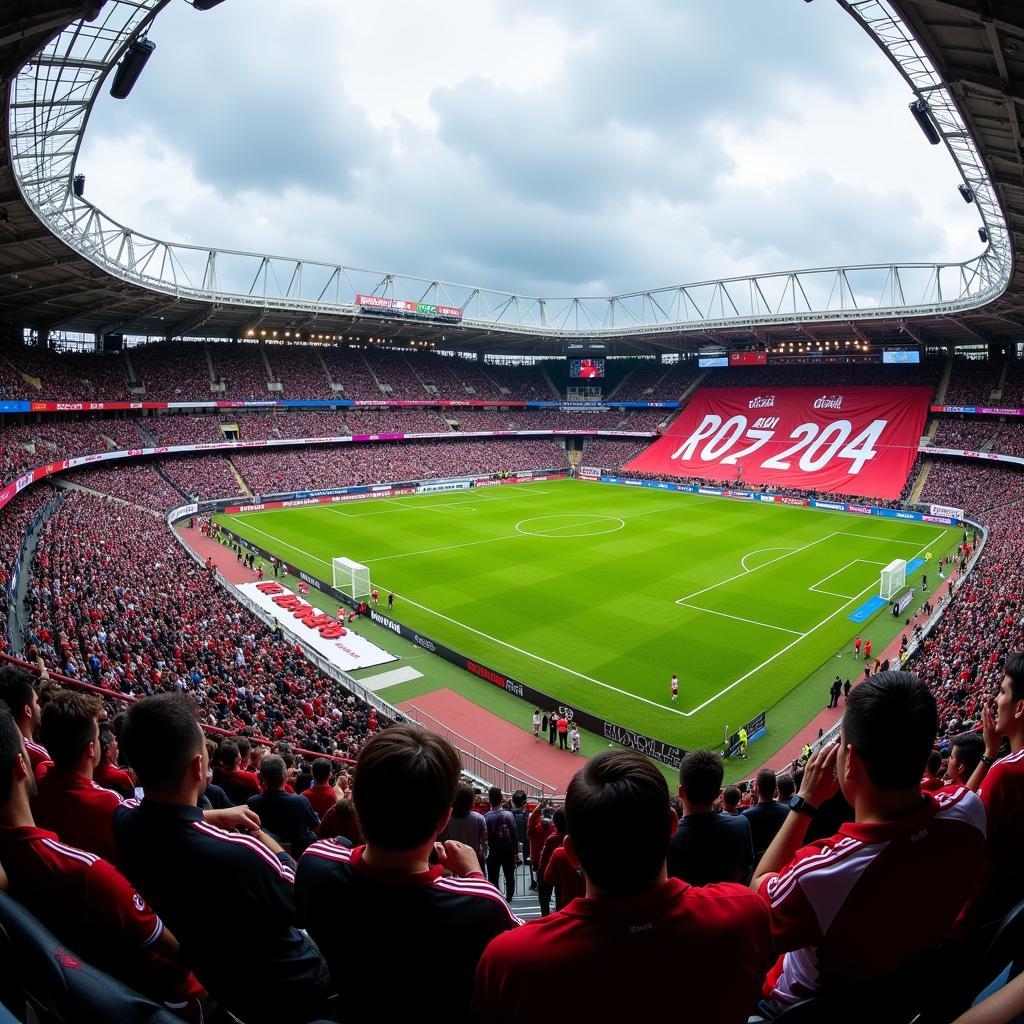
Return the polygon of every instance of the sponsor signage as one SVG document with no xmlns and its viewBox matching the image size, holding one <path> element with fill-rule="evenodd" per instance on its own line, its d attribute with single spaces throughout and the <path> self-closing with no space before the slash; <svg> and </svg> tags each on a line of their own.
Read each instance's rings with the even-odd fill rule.
<svg viewBox="0 0 1024 1024">
<path fill-rule="evenodd" d="M 927 415 L 929 392 L 927 387 L 880 388 L 856 386 L 830 389 L 804 388 L 701 388 L 663 436 L 624 468 L 628 471 L 698 478 L 727 478 L 742 473 L 743 483 L 790 489 L 848 493 L 886 499 L 898 498 L 915 458 Z"/>
<path fill-rule="evenodd" d="M 461 320 L 463 315 L 461 308 L 444 305 L 438 305 L 409 300 L 391 298 L 362 294 L 356 294 L 355 299 L 355 304 L 366 310 L 376 310 L 450 319 Z"/>
<path fill-rule="evenodd" d="M 724 368 L 729 366 L 729 359 L 725 356 L 719 356 L 715 357 L 698 357 L 698 368 Z"/>
<path fill-rule="evenodd" d="M 766 729 L 766 712 L 762 712 L 753 719 L 746 723 L 743 727 L 747 734 L 747 743 L 754 742 Z M 730 757 L 739 752 L 739 729 L 728 740 L 726 756 Z"/>
<path fill-rule="evenodd" d="M 897 613 L 902 613 L 909 605 L 913 597 L 913 591 L 912 589 L 905 592 L 899 599 L 897 603 Z"/>
<path fill-rule="evenodd" d="M 399 659 L 374 645 L 358 634 L 347 629 L 336 619 L 324 613 L 275 581 L 265 581 L 236 585 L 239 592 L 263 610 L 276 618 L 284 632 L 311 648 L 340 670 L 347 671 L 388 663 Z"/>
<path fill-rule="evenodd" d="M 731 366 L 740 366 L 763 365 L 767 364 L 767 351 L 734 351 L 729 353 L 728 358 L 728 364 Z"/>
<path fill-rule="evenodd" d="M 951 507 L 942 505 L 930 504 L 930 512 L 932 516 L 948 517 L 957 520 L 963 519 L 965 513 L 962 508 Z"/>
<path fill-rule="evenodd" d="M 882 364 L 920 364 L 920 352 L 915 350 L 883 350 L 882 359 Z"/>
</svg>

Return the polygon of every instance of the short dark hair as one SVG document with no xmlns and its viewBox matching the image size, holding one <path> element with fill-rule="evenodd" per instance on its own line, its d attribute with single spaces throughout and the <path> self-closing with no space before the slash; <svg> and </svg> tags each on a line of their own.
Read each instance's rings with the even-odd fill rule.
<svg viewBox="0 0 1024 1024">
<path fill-rule="evenodd" d="M 552 822 L 557 833 L 564 834 L 567 832 L 567 818 L 564 808 L 559 808 L 553 811 Z"/>
<path fill-rule="evenodd" d="M 59 690 L 43 709 L 39 733 L 40 738 L 57 768 L 72 769 L 79 761 L 85 748 L 95 737 L 95 722 L 103 712 L 102 702 L 94 695 L 68 690 Z"/>
<path fill-rule="evenodd" d="M 1004 675 L 1009 678 L 1011 686 L 1011 695 L 1014 701 L 1024 700 L 1024 652 L 1015 652 L 1006 657 L 1003 668 Z"/>
<path fill-rule="evenodd" d="M 445 739 L 409 723 L 402 723 L 387 729 L 371 738 L 362 749 L 357 762 L 352 795 L 363 834 L 369 843 L 391 850 L 406 850 L 418 847 L 433 837 L 439 822 L 451 805 L 460 779 L 461 765 L 456 751 Z M 395 802 L 399 794 L 404 798 L 402 808 L 396 808 Z"/>
<path fill-rule="evenodd" d="M 521 789 L 517 789 L 512 794 L 511 800 L 514 807 L 519 808 L 525 806 L 527 799 L 527 795 L 525 791 Z"/>
<path fill-rule="evenodd" d="M 320 757 L 314 760 L 311 769 L 312 779 L 318 784 L 324 784 L 329 780 L 332 768 L 332 762 L 327 758 Z"/>
<path fill-rule="evenodd" d="M 724 769 L 721 757 L 714 751 L 703 749 L 698 749 L 689 752 L 682 758 L 679 769 L 680 784 L 688 801 L 695 804 L 711 804 L 719 793 L 724 775 Z"/>
<path fill-rule="evenodd" d="M 274 754 L 270 754 L 263 757 L 260 764 L 259 771 L 260 778 L 267 788 L 276 790 L 283 786 L 287 775 L 286 765 L 282 757 Z"/>
<path fill-rule="evenodd" d="M 112 729 L 105 725 L 100 727 L 100 735 L 101 755 L 104 759 L 112 743 L 117 739 Z"/>
<path fill-rule="evenodd" d="M 889 671 L 876 674 L 862 681 L 851 693 L 842 722 L 844 742 L 854 747 L 872 783 L 880 790 L 889 791 L 909 788 L 919 783 L 934 742 L 938 725 L 937 705 L 932 694 L 914 672 Z"/>
<path fill-rule="evenodd" d="M 16 721 L 21 715 L 24 707 L 30 704 L 34 690 L 33 677 L 28 671 L 13 665 L 5 665 L 0 670 L 0 703 L 8 708 Z"/>
<path fill-rule="evenodd" d="M 474 801 L 474 794 L 472 789 L 468 786 L 463 784 L 458 786 L 452 803 L 453 817 L 462 818 L 467 817 L 472 809 Z"/>
<path fill-rule="evenodd" d="M 143 789 L 164 789 L 180 785 L 192 759 L 202 752 L 205 741 L 196 716 L 196 706 L 192 698 L 184 694 L 175 692 L 146 697 L 131 705 L 126 715 L 122 733 L 122 746 L 126 759 L 136 774 Z"/>
<path fill-rule="evenodd" d="M 969 779 L 980 762 L 985 750 L 985 741 L 981 733 L 975 732 L 967 732 L 956 736 L 951 746 L 956 753 L 958 761 L 962 764 Z"/>
<path fill-rule="evenodd" d="M 929 753 L 926 765 L 927 772 L 936 777 L 941 769 L 943 757 L 940 751 L 934 749 Z"/>
<path fill-rule="evenodd" d="M 219 765 L 227 769 L 233 769 L 238 765 L 240 754 L 238 744 L 233 740 L 224 740 L 219 745 L 217 749 L 217 761 Z"/>
<path fill-rule="evenodd" d="M 488 791 L 488 797 L 489 801 L 492 806 L 498 806 L 502 803 L 503 797 L 502 789 L 496 786 L 491 786 Z"/>
<path fill-rule="evenodd" d="M 777 776 L 777 784 L 780 801 L 787 802 L 796 793 L 796 785 L 793 776 L 787 773 Z"/>
<path fill-rule="evenodd" d="M 774 798 L 777 787 L 777 778 L 776 774 L 772 769 L 766 768 L 762 768 L 758 773 L 756 779 L 756 786 L 759 797 L 770 799 Z"/>
<path fill-rule="evenodd" d="M 238 749 L 240 757 L 243 761 L 243 763 L 247 760 L 252 748 L 250 740 L 244 735 L 238 735 L 234 741 Z"/>
<path fill-rule="evenodd" d="M 22 736 L 8 707 L 3 702 L 0 706 L 0 805 L 5 805 L 10 798 L 13 788 L 13 771 L 15 760 L 18 756 L 24 756 Z"/>
<path fill-rule="evenodd" d="M 589 880 L 599 887 L 615 891 L 634 891 L 650 884 L 664 864 L 667 848 L 669 818 L 669 795 L 667 783 L 660 770 L 644 756 L 630 749 L 601 751 L 574 776 L 567 790 L 565 807 L 569 834 L 581 865 Z M 618 840 L 628 835 L 628 843 Z"/>
</svg>

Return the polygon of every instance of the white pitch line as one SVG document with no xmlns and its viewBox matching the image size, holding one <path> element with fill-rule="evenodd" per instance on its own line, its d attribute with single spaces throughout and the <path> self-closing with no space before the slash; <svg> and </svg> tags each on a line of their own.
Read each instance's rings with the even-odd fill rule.
<svg viewBox="0 0 1024 1024">
<path fill-rule="evenodd" d="M 778 550 L 785 551 L 793 551 L 793 547 L 766 547 L 768 548 L 757 549 L 747 554 L 741 558 L 741 567 L 747 572 L 751 571 L 746 567 L 746 560 L 754 555 L 769 551 L 774 551 Z"/>
<path fill-rule="evenodd" d="M 854 559 L 827 576 L 808 587 L 808 591 L 819 593 L 830 593 L 826 591 L 819 591 L 818 587 L 848 569 L 852 566 L 860 563 L 878 565 L 885 565 L 885 563 L 861 559 Z M 833 596 L 850 596 L 848 595 L 843 595 L 833 594 Z"/>
<path fill-rule="evenodd" d="M 802 637 L 807 635 L 796 630 L 738 616 L 727 613 L 689 604 L 682 604 L 682 606 L 688 608 L 698 611 L 703 612 L 770 629 L 788 633 Z"/>
<path fill-rule="evenodd" d="M 681 713 L 686 717 L 690 717 L 703 709 L 774 661 L 808 636 L 815 632 L 845 610 L 853 602 L 875 587 L 873 582 L 856 595 L 848 600 L 835 611 L 809 630 L 802 636 L 793 641 L 754 668 L 690 711 Z M 939 544 L 949 530 L 943 530 L 938 540 L 925 545 L 919 550 L 918 554 L 927 550 L 933 544 Z"/>
<path fill-rule="evenodd" d="M 686 595 L 675 602 L 677 604 L 684 604 L 694 597 L 710 591 L 767 567 L 794 554 L 804 551 L 837 535 L 836 531 L 815 540 L 801 547 L 791 549 L 787 554 L 779 556 L 764 563 L 751 570 L 746 570 L 693 593 Z"/>
<path fill-rule="evenodd" d="M 519 533 L 511 535 L 504 535 L 499 537 L 479 539 L 475 541 L 426 549 L 410 552 L 404 552 L 387 556 L 383 556 L 362 560 L 362 564 L 369 564 L 384 561 L 446 551 L 466 547 L 512 539 L 530 535 Z"/>
<path fill-rule="evenodd" d="M 869 540 L 880 541 L 891 543 L 898 543 L 906 545 L 916 546 L 917 541 L 904 540 L 900 539 L 866 535 L 844 531 L 837 531 L 838 535 L 853 537 Z"/>
</svg>

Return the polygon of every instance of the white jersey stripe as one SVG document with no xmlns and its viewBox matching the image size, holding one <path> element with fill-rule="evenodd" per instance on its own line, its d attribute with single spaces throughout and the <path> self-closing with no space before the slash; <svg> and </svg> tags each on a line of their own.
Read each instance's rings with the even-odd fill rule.
<svg viewBox="0 0 1024 1024">
<path fill-rule="evenodd" d="M 43 844 L 58 853 L 71 859 L 77 860 L 89 866 L 94 864 L 101 858 L 86 851 L 71 847 L 57 841 L 46 838 L 42 839 Z"/>
<path fill-rule="evenodd" d="M 294 875 L 291 869 L 283 864 L 260 842 L 238 833 L 231 833 L 202 821 L 193 822 L 196 829 L 213 838 L 238 845 L 245 846 L 258 855 L 274 868 L 284 878 L 289 881 L 294 881 Z"/>
</svg>

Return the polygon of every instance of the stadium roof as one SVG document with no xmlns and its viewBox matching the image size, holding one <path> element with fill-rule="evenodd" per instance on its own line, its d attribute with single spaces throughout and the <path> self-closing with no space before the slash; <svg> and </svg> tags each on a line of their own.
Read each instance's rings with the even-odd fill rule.
<svg viewBox="0 0 1024 1024">
<path fill-rule="evenodd" d="M 521 353 L 560 352 L 571 337 L 601 337 L 613 353 L 649 352 L 783 340 L 845 338 L 935 345 L 1013 342 L 1024 338 L 1024 13 L 1018 0 L 838 0 L 865 27 L 921 96 L 928 98 L 943 139 L 972 189 L 994 242 L 980 258 L 960 266 L 931 266 L 836 268 L 703 284 L 607 298 L 546 300 L 269 256 L 194 249 L 148 238 L 119 225 L 69 191 L 79 140 L 97 87 L 132 39 L 170 0 L 9 0 L 0 3 L 0 75 L 7 86 L 0 140 L 0 321 L 45 331 L 121 332 L 166 337 L 187 335 L 240 336 L 252 328 L 438 340 L 443 335 L 451 347 Z M 463 324 L 378 316 L 352 304 L 359 292 L 466 308 Z M 48 153 L 27 170 L 26 156 L 38 142 L 44 106 Z M 856 296 L 880 288 L 885 298 L 864 304 Z M 34 78 L 22 83 L 17 73 L 31 59 Z M 253 283 L 225 286 L 230 272 Z M 995 301 L 982 301 L 1000 290 L 1009 274 L 1009 286 Z M 138 284 L 171 278 L 174 286 Z"/>
</svg>

